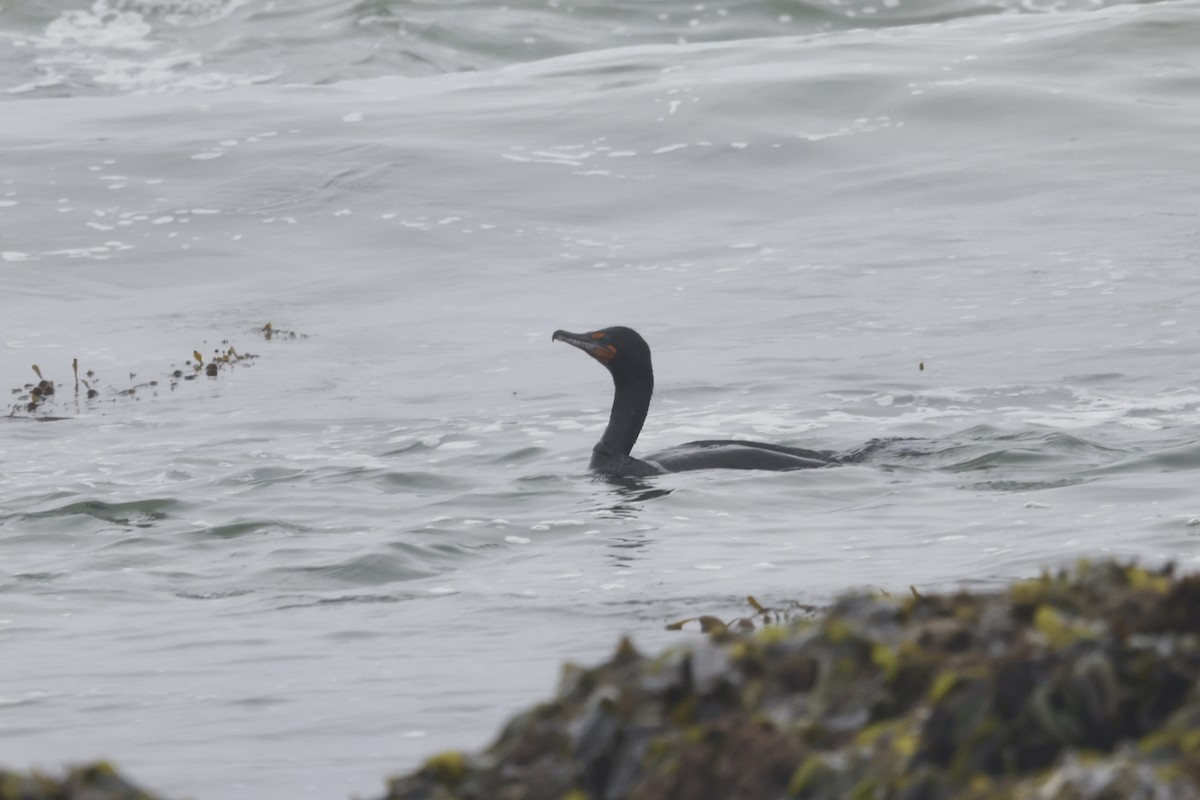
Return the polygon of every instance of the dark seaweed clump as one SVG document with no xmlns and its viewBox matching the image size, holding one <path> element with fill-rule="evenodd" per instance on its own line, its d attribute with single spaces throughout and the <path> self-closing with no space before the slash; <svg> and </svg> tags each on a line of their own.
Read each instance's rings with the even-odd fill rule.
<svg viewBox="0 0 1200 800">
<path fill-rule="evenodd" d="M 445 753 L 430 758 L 419 771 L 392 781 L 385 800 L 676 800 L 808 798 L 824 800 L 1103 800 L 1123 798 L 1200 799 L 1200 578 L 1104 562 L 1015 584 L 1004 592 L 897 598 L 858 595 L 842 598 L 825 615 L 755 632 L 736 632 L 744 626 L 712 626 L 718 633 L 696 645 L 648 658 L 623 641 L 611 661 L 591 670 L 567 666 L 556 698 L 514 718 L 491 747 L 481 754 Z"/>
</svg>

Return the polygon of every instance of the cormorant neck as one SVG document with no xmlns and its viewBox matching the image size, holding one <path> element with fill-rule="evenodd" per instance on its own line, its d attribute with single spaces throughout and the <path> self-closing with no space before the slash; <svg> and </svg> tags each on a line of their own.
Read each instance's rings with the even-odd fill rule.
<svg viewBox="0 0 1200 800">
<path fill-rule="evenodd" d="M 615 391 L 609 423 L 598 445 L 626 457 L 630 454 L 644 424 L 653 391 L 653 374 L 632 378 L 613 374 Z"/>
</svg>

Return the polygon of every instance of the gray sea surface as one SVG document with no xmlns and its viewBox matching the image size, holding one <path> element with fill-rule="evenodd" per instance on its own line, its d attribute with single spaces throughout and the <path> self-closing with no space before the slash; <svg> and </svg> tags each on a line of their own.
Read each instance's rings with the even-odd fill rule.
<svg viewBox="0 0 1200 800">
<path fill-rule="evenodd" d="M 509 713 L 550 694 L 562 660 L 597 661 L 625 634 L 650 651 L 697 635 L 663 629 L 681 617 L 746 615 L 750 593 L 766 604 L 824 603 L 846 589 L 992 588 L 1086 556 L 1200 565 L 1200 206 L 1200 0 L 1138 3 L 819 0 L 812 2 L 267 2 L 263 0 L 21 1 L 0 6 L 0 389 L 7 391 L 0 440 L 0 764 L 14 769 L 109 757 L 136 779 L 171 796 L 234 800 L 379 794 L 385 778 L 442 749 L 483 746 Z M 744 438 L 840 451 L 898 439 L 855 466 L 787 473 L 693 472 L 613 485 L 593 480 L 585 468 L 612 399 L 604 369 L 549 335 L 617 324 L 638 328 L 653 346 L 658 390 L 636 454 L 698 438 Z M 197 377 L 188 361 L 230 349 L 259 356 Z M 34 363 L 58 391 L 30 412 Z M 301 335 L 265 337 L 264 324 Z"/>
</svg>

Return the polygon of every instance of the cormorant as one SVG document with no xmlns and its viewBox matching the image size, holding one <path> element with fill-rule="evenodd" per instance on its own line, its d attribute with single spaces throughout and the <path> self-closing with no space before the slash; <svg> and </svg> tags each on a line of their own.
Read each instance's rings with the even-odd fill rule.
<svg viewBox="0 0 1200 800">
<path fill-rule="evenodd" d="M 654 385 L 650 348 L 642 337 L 633 329 L 618 326 L 581 334 L 556 330 L 551 341 L 563 341 L 582 350 L 605 366 L 612 375 L 615 391 L 609 422 L 600 440 L 593 449 L 590 470 L 603 474 L 635 477 L 711 468 L 767 470 L 791 470 L 831 466 L 842 462 L 833 453 L 737 440 L 708 440 L 691 442 L 653 454 L 643 459 L 634 458 L 630 454 L 645 421 Z"/>
</svg>

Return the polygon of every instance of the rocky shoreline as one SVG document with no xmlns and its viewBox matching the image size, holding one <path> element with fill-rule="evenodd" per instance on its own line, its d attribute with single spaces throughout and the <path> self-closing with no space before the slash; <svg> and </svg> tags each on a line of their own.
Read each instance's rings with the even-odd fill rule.
<svg viewBox="0 0 1200 800">
<path fill-rule="evenodd" d="M 820 617 L 750 633 L 720 633 L 706 642 L 647 658 L 624 642 L 609 662 L 593 669 L 567 668 L 556 698 L 515 718 L 484 754 L 445 753 L 431 758 L 419 772 L 393 780 L 386 800 L 543 800 L 838 799 L 1041 798 L 1060 800 L 1092 798 L 1200 798 L 1200 577 L 1104 563 L 1021 582 L 997 593 L 906 597 L 846 596 Z"/>
<path fill-rule="evenodd" d="M 19 773 L 0 769 L 0 800 L 160 800 L 157 796 L 147 792 L 121 776 L 105 761 L 85 766 L 73 767 L 58 775 L 52 775 L 40 772 Z"/>
<path fill-rule="evenodd" d="M 767 800 L 778 798 L 926 800 L 1015 800 L 1200 799 L 1200 576 L 1103 562 L 1016 583 L 1002 592 L 904 596 L 848 595 L 814 618 L 748 631 L 718 630 L 702 641 L 646 657 L 625 640 L 607 663 L 588 669 L 566 666 L 556 696 L 513 719 L 483 753 L 446 752 L 432 757 L 416 772 L 391 780 L 384 800 Z M 74 770 L 62 780 L 0 772 L 0 800 L 154 800 L 102 764 Z"/>
</svg>

